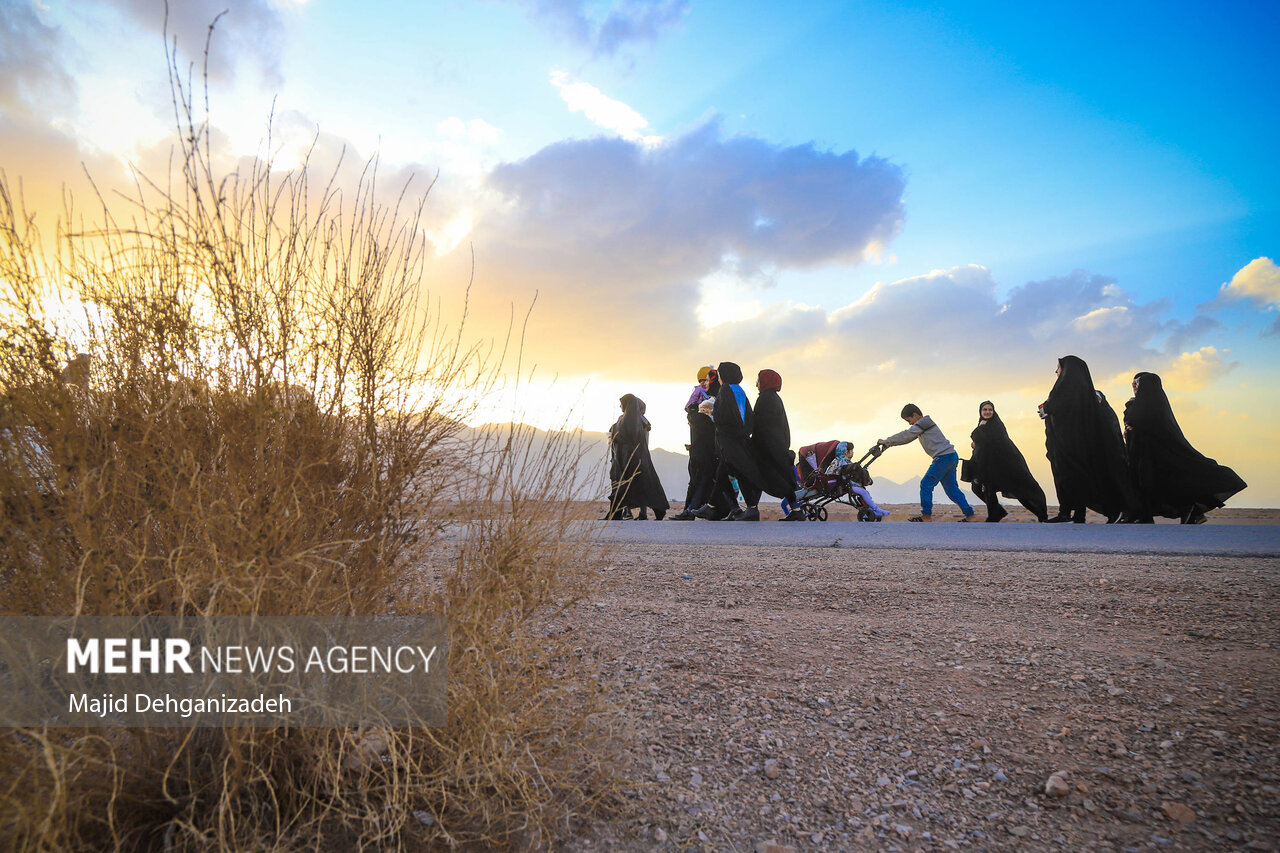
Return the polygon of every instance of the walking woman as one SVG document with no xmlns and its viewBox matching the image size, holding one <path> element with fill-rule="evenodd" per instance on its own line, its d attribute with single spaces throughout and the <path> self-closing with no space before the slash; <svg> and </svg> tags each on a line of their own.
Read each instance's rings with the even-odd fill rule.
<svg viewBox="0 0 1280 853">
<path fill-rule="evenodd" d="M 1179 519 L 1185 524 L 1203 523 L 1208 510 L 1223 506 L 1226 500 L 1246 488 L 1246 484 L 1231 468 L 1221 465 L 1197 451 L 1185 437 L 1173 413 L 1159 374 L 1140 372 L 1133 379 L 1134 396 L 1125 406 L 1124 421 L 1130 471 L 1138 496 L 1140 507 L 1134 522 L 1151 523 L 1154 515 Z"/>
<path fill-rule="evenodd" d="M 625 394 L 620 400 L 622 415 L 611 429 L 611 473 L 612 487 L 608 520 L 621 520 L 624 508 L 640 508 L 638 520 L 647 520 L 647 508 L 654 508 L 656 520 L 662 520 L 669 507 L 663 488 L 653 465 L 648 445 L 650 425 L 644 414 L 646 408 L 643 401 L 631 394 Z"/>
<path fill-rule="evenodd" d="M 754 422 L 754 414 L 745 392 L 740 386 L 743 376 L 741 368 L 733 362 L 722 362 L 717 366 L 721 388 L 714 405 L 713 416 L 719 459 L 712 500 L 693 513 L 697 518 L 759 521 L 758 503 L 761 492 L 758 484 L 761 478 L 750 438 Z M 737 479 L 746 507 L 733 513 L 729 506 L 733 492 L 730 477 Z"/>
<path fill-rule="evenodd" d="M 781 499 L 781 507 L 785 520 L 803 520 L 803 515 L 793 504 L 798 486 L 794 453 L 790 448 L 790 430 L 785 408 L 779 394 L 782 387 L 782 378 L 776 371 L 766 369 L 759 371 L 757 381 L 758 397 L 755 405 L 752 441 L 761 478 L 759 485 L 764 492 Z"/>
<path fill-rule="evenodd" d="M 1056 380 L 1047 400 L 1040 406 L 1041 417 L 1045 419 L 1047 451 L 1059 504 L 1059 513 L 1048 521 L 1085 523 L 1087 509 L 1094 509 L 1113 523 L 1132 508 L 1133 498 L 1128 476 L 1125 448 L 1114 411 L 1094 387 L 1087 363 L 1073 354 L 1059 358 Z"/>
<path fill-rule="evenodd" d="M 1041 522 L 1048 521 L 1045 493 L 1032 475 L 1022 454 L 1012 440 L 992 401 L 980 403 L 980 420 L 971 434 L 973 450 L 971 464 L 973 474 L 972 491 L 987 507 L 987 522 L 998 522 L 1008 514 L 997 499 L 1000 492 L 1017 500 Z"/>
</svg>

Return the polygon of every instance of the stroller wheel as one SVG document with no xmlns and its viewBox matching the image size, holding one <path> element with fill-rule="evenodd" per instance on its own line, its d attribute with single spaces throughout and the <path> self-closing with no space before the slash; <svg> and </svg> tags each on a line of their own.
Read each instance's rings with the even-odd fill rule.
<svg viewBox="0 0 1280 853">
<path fill-rule="evenodd" d="M 859 510 L 857 517 L 858 521 L 863 522 L 870 522 L 878 519 L 866 508 Z"/>
<path fill-rule="evenodd" d="M 818 520 L 817 515 L 817 509 L 812 506 L 806 506 L 802 508 L 805 516 L 805 519 L 809 521 L 814 521 Z"/>
<path fill-rule="evenodd" d="M 817 520 L 823 522 L 827 521 L 828 517 L 827 511 L 825 507 L 818 507 L 816 511 L 816 516 Z"/>
</svg>

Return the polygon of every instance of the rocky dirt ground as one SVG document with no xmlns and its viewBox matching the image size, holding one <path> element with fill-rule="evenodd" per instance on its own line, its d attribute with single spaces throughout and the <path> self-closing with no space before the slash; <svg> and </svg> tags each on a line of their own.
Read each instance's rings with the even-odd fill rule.
<svg viewBox="0 0 1280 853">
<path fill-rule="evenodd" d="M 605 588 L 580 615 L 556 628 L 577 633 L 579 654 L 592 658 L 617 690 L 635 726 L 631 773 L 643 785 L 630 813 L 569 842 L 569 849 L 762 851 L 809 850 L 1280 850 L 1280 568 L 1274 560 L 1139 556 L 779 549 L 649 547 L 613 550 L 600 568 Z"/>
</svg>

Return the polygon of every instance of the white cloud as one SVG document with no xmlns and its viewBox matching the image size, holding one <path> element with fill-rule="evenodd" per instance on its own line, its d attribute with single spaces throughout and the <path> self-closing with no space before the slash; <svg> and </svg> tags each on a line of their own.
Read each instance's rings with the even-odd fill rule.
<svg viewBox="0 0 1280 853">
<path fill-rule="evenodd" d="M 1211 384 L 1235 368 L 1238 363 L 1225 361 L 1226 351 L 1220 351 L 1212 346 L 1205 346 L 1193 352 L 1183 352 L 1166 368 L 1162 375 L 1162 382 L 1166 389 L 1180 392 L 1197 391 Z"/>
<path fill-rule="evenodd" d="M 628 44 L 653 43 L 666 31 L 675 27 L 688 12 L 690 7 L 688 0 L 616 0 L 612 3 L 583 0 L 514 0 L 531 11 L 536 19 L 546 21 L 575 41 L 589 48 L 597 55 L 611 56 Z"/>
<path fill-rule="evenodd" d="M 720 272 L 733 279 L 756 282 L 779 270 L 861 262 L 871 246 L 888 243 L 901 229 L 905 180 L 900 167 L 881 159 L 819 150 L 811 145 L 783 147 L 750 137 L 724 138 L 715 122 L 652 147 L 615 137 L 557 142 L 524 160 L 500 165 L 490 174 L 486 187 L 502 200 L 477 218 L 475 233 L 478 282 L 497 285 L 505 297 L 521 303 L 539 291 L 539 315 L 554 341 L 573 334 L 575 345 L 602 357 L 616 341 L 618 332 L 598 329 L 601 318 L 621 318 L 679 345 L 663 345 L 661 359 L 679 358 L 678 347 L 695 343 L 704 281 Z M 724 306 L 703 306 L 704 316 L 742 316 L 731 296 Z"/>
<path fill-rule="evenodd" d="M 1260 257 L 1253 260 L 1237 272 L 1230 281 L 1222 285 L 1216 303 L 1209 303 L 1208 307 L 1212 309 L 1229 302 L 1244 301 L 1263 306 L 1269 311 L 1280 309 L 1280 268 L 1270 257 Z M 1280 317 L 1277 318 L 1266 333 L 1270 335 L 1280 335 Z"/>
<path fill-rule="evenodd" d="M 177 39 L 178 49 L 184 57 L 200 57 L 204 50 L 210 24 L 218 17 L 217 25 L 209 47 L 209 72 L 214 79 L 228 80 L 244 69 L 260 78 L 272 89 L 283 81 L 278 67 L 284 29 L 275 0 L 181 0 L 168 3 L 168 37 Z M 164 32 L 166 15 L 165 4 L 149 0 L 90 0 L 101 7 L 113 9 L 140 29 L 157 35 Z M 245 61 L 250 65 L 246 70 L 240 66 Z"/>
<path fill-rule="evenodd" d="M 18 1 L 0 3 L 0 112 L 32 118 L 47 114 L 53 104 L 64 105 L 74 101 L 75 85 L 70 74 L 63 66 L 71 47 L 61 30 L 44 22 L 33 4 Z"/>
<path fill-rule="evenodd" d="M 1280 268 L 1270 257 L 1260 257 L 1253 260 L 1234 275 L 1231 281 L 1222 286 L 1221 295 L 1227 298 L 1240 299 L 1250 299 L 1256 302 L 1269 304 L 1273 306 L 1280 305 Z"/>
<path fill-rule="evenodd" d="M 588 83 L 572 80 L 566 72 L 557 70 L 551 72 L 550 79 L 571 111 L 581 113 L 599 127 L 609 130 L 630 141 L 638 141 L 648 145 L 655 145 L 662 141 L 660 137 L 642 133 L 650 125 L 643 116 L 623 102 L 610 98 Z"/>
</svg>

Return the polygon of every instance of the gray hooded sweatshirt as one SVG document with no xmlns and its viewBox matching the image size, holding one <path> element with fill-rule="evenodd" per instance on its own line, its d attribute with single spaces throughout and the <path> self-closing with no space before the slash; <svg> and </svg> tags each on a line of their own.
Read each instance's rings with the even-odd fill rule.
<svg viewBox="0 0 1280 853">
<path fill-rule="evenodd" d="M 950 443 L 927 414 L 907 429 L 881 440 L 889 446 L 905 445 L 918 438 L 922 448 L 930 457 L 934 458 L 955 452 L 954 446 Z"/>
</svg>

